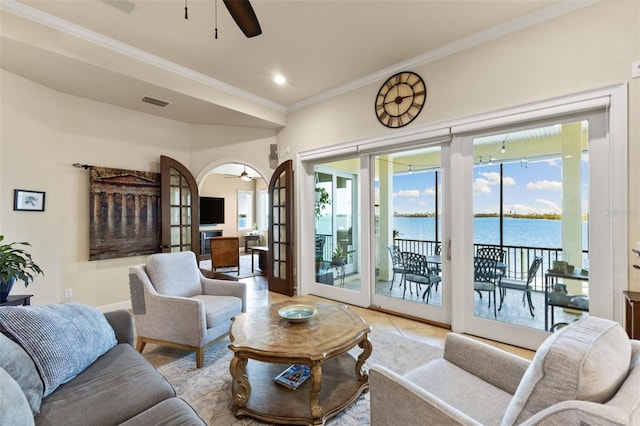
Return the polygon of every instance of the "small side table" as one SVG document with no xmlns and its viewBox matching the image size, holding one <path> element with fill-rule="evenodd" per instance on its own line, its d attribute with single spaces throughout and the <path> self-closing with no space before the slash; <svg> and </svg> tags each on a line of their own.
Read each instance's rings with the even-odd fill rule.
<svg viewBox="0 0 640 426">
<path fill-rule="evenodd" d="M 255 243 L 256 241 L 255 246 L 260 246 L 261 244 L 261 237 L 260 235 L 256 235 L 250 234 L 252 235 L 245 235 L 244 237 L 245 253 L 249 253 L 249 241 L 254 241 Z"/>
<path fill-rule="evenodd" d="M 2 302 L 1 301 L 0 306 L 26 306 L 30 305 L 30 298 L 34 296 L 32 295 L 9 295 L 6 302 Z"/>
<path fill-rule="evenodd" d="M 631 339 L 640 339 L 640 292 L 627 291 L 623 291 L 626 301 L 626 318 L 625 325 L 627 333 Z"/>
</svg>

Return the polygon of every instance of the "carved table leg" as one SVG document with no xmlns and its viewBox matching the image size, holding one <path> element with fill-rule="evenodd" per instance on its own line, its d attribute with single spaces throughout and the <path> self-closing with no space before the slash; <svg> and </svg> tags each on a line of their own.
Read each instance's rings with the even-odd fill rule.
<svg viewBox="0 0 640 426">
<path fill-rule="evenodd" d="M 319 419 L 322 415 L 322 409 L 319 404 L 319 398 L 322 382 L 322 371 L 320 362 L 315 361 L 311 367 L 311 379 L 312 381 L 310 399 L 310 404 L 311 414 L 314 419 Z"/>
<path fill-rule="evenodd" d="M 233 402 L 236 407 L 245 407 L 251 393 L 251 387 L 246 374 L 245 370 L 248 360 L 247 358 L 242 358 L 234 355 L 230 364 L 230 372 L 233 378 L 232 393 Z"/>
<path fill-rule="evenodd" d="M 364 381 L 368 381 L 368 373 L 363 371 L 362 368 L 366 360 L 368 359 L 372 352 L 372 345 L 367 336 L 357 344 L 363 351 L 359 356 L 355 368 L 355 373 L 359 380 Z"/>
</svg>

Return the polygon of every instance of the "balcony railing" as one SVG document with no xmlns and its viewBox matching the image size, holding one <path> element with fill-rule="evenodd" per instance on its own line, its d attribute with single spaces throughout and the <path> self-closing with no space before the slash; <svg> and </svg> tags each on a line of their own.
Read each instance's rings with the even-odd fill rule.
<svg viewBox="0 0 640 426">
<path fill-rule="evenodd" d="M 523 246 L 513 246 L 504 245 L 501 247 L 506 253 L 505 263 L 507 264 L 506 276 L 514 279 L 523 280 L 527 280 L 528 269 L 535 257 L 539 256 L 543 258 L 542 266 L 538 270 L 532 286 L 534 291 L 544 291 L 544 277 L 545 271 L 552 268 L 553 261 L 561 259 L 562 248 L 531 247 Z M 441 242 L 426 240 L 395 239 L 395 244 L 403 251 L 418 253 L 425 255 L 433 255 L 438 253 L 437 248 Z M 483 244 L 474 244 L 474 253 L 481 247 L 500 247 L 499 245 Z M 583 249 L 582 253 L 583 259 L 588 255 L 588 251 Z M 444 249 L 441 255 L 445 255 Z"/>
</svg>

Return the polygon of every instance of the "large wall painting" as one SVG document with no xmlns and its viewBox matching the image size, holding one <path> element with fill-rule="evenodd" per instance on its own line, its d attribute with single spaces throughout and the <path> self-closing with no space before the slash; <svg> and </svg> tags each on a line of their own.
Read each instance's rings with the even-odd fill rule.
<svg viewBox="0 0 640 426">
<path fill-rule="evenodd" d="M 89 260 L 96 260 L 143 255 L 160 252 L 160 174 L 156 173 L 91 166 L 90 171 L 90 253 Z"/>
</svg>

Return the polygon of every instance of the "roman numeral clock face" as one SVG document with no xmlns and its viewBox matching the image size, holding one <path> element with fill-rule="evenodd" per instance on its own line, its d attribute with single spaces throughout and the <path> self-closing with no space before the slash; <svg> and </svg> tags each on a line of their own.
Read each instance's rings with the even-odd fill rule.
<svg viewBox="0 0 640 426">
<path fill-rule="evenodd" d="M 420 76 L 412 72 L 401 72 L 390 77 L 381 87 L 376 98 L 375 105 L 375 111 L 379 121 L 388 128 L 398 128 L 406 125 L 415 119 L 422 109 L 427 97 L 426 85 Z"/>
</svg>

